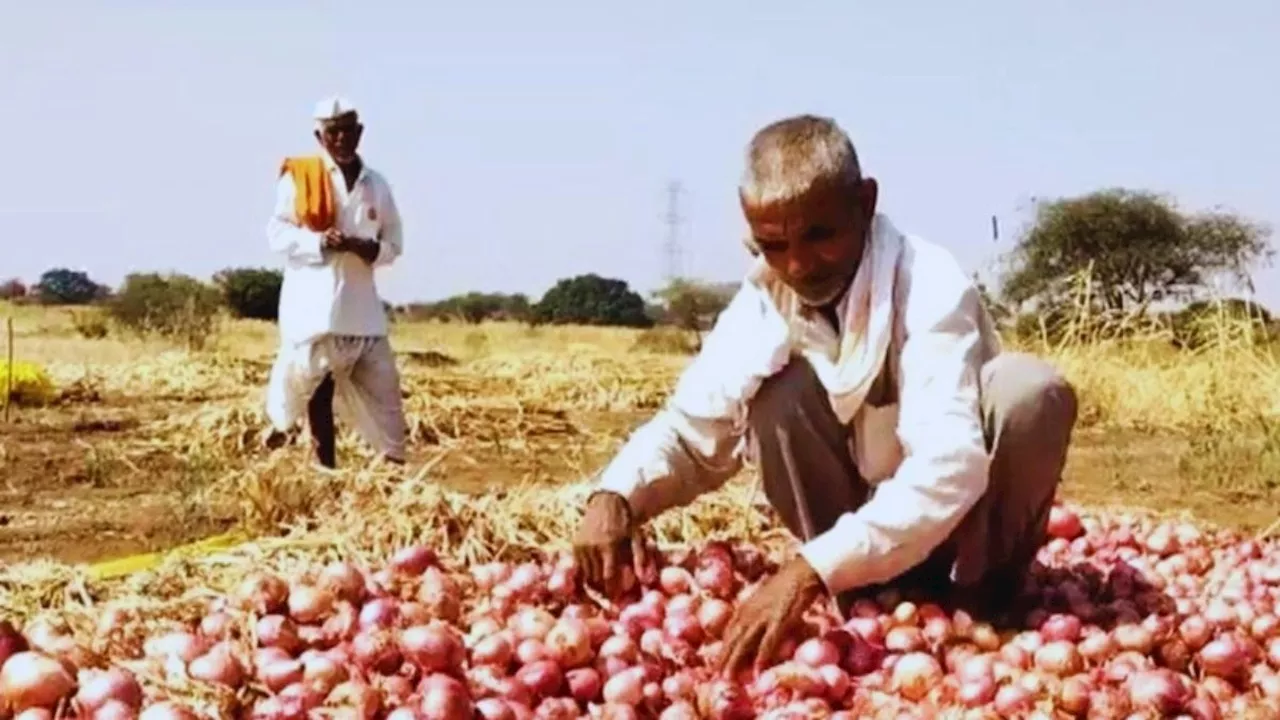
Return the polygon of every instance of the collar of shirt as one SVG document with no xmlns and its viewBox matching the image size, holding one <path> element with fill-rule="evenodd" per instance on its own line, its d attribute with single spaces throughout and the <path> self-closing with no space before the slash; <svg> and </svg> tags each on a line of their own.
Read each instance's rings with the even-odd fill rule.
<svg viewBox="0 0 1280 720">
<path fill-rule="evenodd" d="M 342 173 L 341 169 L 328 151 L 322 148 L 321 155 L 324 164 L 330 175 L 334 177 L 337 186 L 345 191 L 346 187 L 345 181 L 342 177 Z M 357 186 L 363 182 L 367 176 L 368 168 L 366 164 L 361 157 L 361 167 L 353 186 Z"/>
</svg>

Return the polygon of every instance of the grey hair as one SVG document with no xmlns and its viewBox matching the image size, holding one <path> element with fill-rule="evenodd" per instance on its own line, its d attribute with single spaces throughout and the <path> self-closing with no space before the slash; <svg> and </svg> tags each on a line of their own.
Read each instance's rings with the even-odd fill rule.
<svg viewBox="0 0 1280 720">
<path fill-rule="evenodd" d="M 803 195 L 816 185 L 856 183 L 863 177 L 857 154 L 849 137 L 833 119 L 811 115 L 798 115 L 774 122 L 757 131 L 747 147 L 745 168 L 739 188 L 743 201 L 755 205 L 764 205 L 791 200 Z"/>
</svg>

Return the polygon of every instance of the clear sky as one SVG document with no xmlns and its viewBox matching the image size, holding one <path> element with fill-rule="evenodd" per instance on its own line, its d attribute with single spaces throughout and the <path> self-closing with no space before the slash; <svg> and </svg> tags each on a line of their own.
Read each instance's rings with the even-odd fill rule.
<svg viewBox="0 0 1280 720">
<path fill-rule="evenodd" d="M 378 279 L 384 296 L 396 303 L 482 289 L 540 294 L 558 278 L 591 270 L 651 290 L 661 278 L 666 182 L 683 182 L 685 272 L 714 280 L 737 279 L 746 265 L 735 193 L 743 148 L 754 129 L 784 115 L 808 111 L 833 116 L 853 135 L 867 170 L 882 182 L 881 206 L 902 228 L 951 247 L 969 270 L 991 258 L 990 215 L 999 215 L 1006 246 L 1030 197 L 1074 194 L 1116 184 L 1169 192 L 1190 209 L 1223 206 L 1276 226 L 1280 246 L 1280 2 L 1273 0 L 891 2 L 710 0 L 695 2 L 342 2 L 318 1 L 0 0 L 0 121 L 8 169 L 0 179 L 1 275 L 34 280 L 49 266 L 80 267 L 113 286 L 130 270 L 176 270 L 204 277 L 226 266 L 274 264 L 263 234 L 280 157 L 312 148 L 310 113 L 315 100 L 333 92 L 348 95 L 362 108 L 367 128 L 363 154 L 392 181 L 406 222 L 406 255 Z M 1257 275 L 1260 300 L 1280 307 L 1280 270 Z"/>
</svg>

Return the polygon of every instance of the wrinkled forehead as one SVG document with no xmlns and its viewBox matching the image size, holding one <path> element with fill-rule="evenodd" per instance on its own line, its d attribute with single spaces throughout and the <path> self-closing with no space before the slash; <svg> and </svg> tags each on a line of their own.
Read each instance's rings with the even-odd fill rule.
<svg viewBox="0 0 1280 720">
<path fill-rule="evenodd" d="M 793 197 L 768 203 L 753 203 L 743 200 L 742 205 L 747 222 L 757 234 L 785 234 L 802 233 L 811 227 L 821 225 L 837 230 L 856 221 L 856 209 L 852 191 L 847 185 L 814 185 L 804 192 Z"/>
</svg>

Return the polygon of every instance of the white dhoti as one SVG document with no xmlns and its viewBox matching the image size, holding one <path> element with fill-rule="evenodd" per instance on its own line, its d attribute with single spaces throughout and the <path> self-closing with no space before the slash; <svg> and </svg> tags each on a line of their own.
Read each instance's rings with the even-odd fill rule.
<svg viewBox="0 0 1280 720">
<path fill-rule="evenodd" d="M 406 430 L 398 371 L 389 341 L 385 336 L 354 337 L 327 335 L 308 343 L 282 345 L 272 369 L 266 392 L 266 413 L 276 429 L 282 432 L 292 427 L 305 412 L 308 402 L 327 375 L 332 375 L 335 389 L 335 406 L 366 442 L 387 457 L 399 461 L 404 461 Z"/>
</svg>

